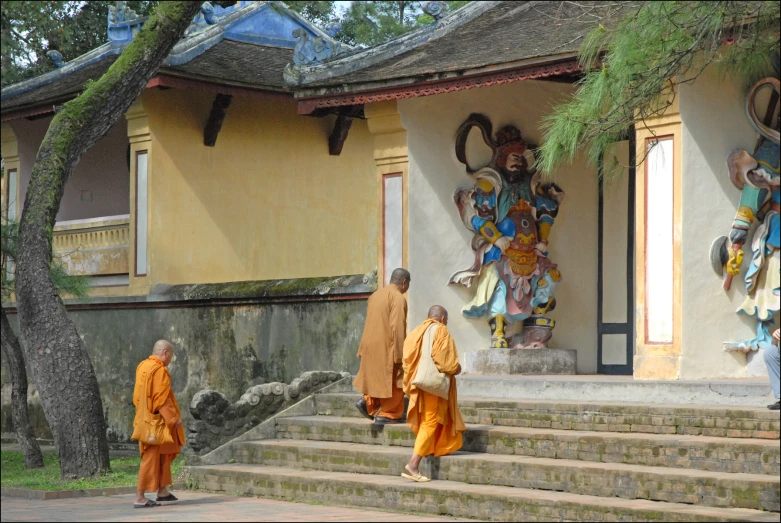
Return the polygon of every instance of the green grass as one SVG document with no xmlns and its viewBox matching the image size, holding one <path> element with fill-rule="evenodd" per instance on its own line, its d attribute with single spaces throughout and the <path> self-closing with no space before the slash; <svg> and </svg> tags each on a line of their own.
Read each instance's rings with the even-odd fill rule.
<svg viewBox="0 0 781 523">
<path fill-rule="evenodd" d="M 52 491 L 135 486 L 137 482 L 139 465 L 141 460 L 140 456 L 114 458 L 110 460 L 111 472 L 101 476 L 71 480 L 61 479 L 58 457 L 53 453 L 44 453 L 44 469 L 25 470 L 23 454 L 17 451 L 1 451 L 2 466 L 0 470 L 0 484 L 4 487 L 13 487 Z M 179 474 L 184 461 L 182 457 L 177 457 L 172 464 L 172 475 L 175 479 Z"/>
</svg>

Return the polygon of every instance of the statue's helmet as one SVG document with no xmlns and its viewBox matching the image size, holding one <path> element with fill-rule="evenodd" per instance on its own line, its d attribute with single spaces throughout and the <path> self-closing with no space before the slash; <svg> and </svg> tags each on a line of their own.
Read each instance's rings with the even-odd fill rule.
<svg viewBox="0 0 781 523">
<path fill-rule="evenodd" d="M 496 220 L 497 216 L 497 210 L 498 194 L 501 192 L 502 184 L 501 176 L 495 171 L 489 168 L 483 168 L 477 174 L 477 178 L 474 189 L 474 196 L 476 212 L 482 218 L 487 219 Z"/>
<path fill-rule="evenodd" d="M 503 126 L 497 133 L 496 138 L 497 145 L 494 162 L 497 168 L 504 171 L 514 170 L 507 167 L 509 157 L 512 154 L 518 155 L 522 160 L 521 171 L 527 168 L 527 162 L 523 156 L 528 147 L 526 143 L 522 138 L 520 130 L 512 125 Z"/>
</svg>

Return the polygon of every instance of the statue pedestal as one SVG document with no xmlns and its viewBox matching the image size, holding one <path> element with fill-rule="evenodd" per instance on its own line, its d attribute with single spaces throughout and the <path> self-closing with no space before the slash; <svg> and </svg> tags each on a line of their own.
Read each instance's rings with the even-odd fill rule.
<svg viewBox="0 0 781 523">
<path fill-rule="evenodd" d="M 514 375 L 573 375 L 577 373 L 577 351 L 573 349 L 544 348 L 540 349 L 521 349 L 511 348 L 505 349 L 489 348 L 489 349 L 467 350 L 461 356 L 463 374 Z"/>
</svg>

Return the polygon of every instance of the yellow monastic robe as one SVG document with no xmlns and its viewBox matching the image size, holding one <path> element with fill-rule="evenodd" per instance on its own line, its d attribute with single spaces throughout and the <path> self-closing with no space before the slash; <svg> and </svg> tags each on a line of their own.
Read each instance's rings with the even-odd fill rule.
<svg viewBox="0 0 781 523">
<path fill-rule="evenodd" d="M 407 416 L 407 423 L 416 435 L 415 453 L 424 456 L 432 453 L 438 457 L 454 452 L 462 446 L 462 434 L 466 429 L 457 404 L 456 375 L 460 373 L 461 369 L 454 340 L 444 324 L 439 324 L 432 343 L 432 358 L 439 371 L 450 375 L 450 388 L 447 400 L 425 392 L 412 385 L 420 360 L 424 335 L 429 326 L 437 321 L 429 318 L 409 334 L 404 344 L 403 360 L 404 378 L 404 391 L 409 398 L 409 404 Z"/>
<path fill-rule="evenodd" d="M 400 388 L 402 384 L 400 365 L 397 369 L 393 367 L 401 363 L 404 340 L 406 333 L 407 302 L 396 284 L 391 284 L 372 294 L 368 301 L 366 321 L 357 356 L 361 358 L 359 371 L 354 380 L 353 384 L 356 389 L 364 394 L 373 398 L 390 398 L 394 396 L 394 388 Z"/>
<path fill-rule="evenodd" d="M 176 423 L 182 417 L 172 388 L 170 373 L 159 358 L 151 355 L 149 358 L 141 362 L 137 368 L 133 402 L 137 410 L 142 401 L 146 401 L 149 411 L 153 413 L 160 412 L 175 442 L 158 445 L 149 445 L 139 442 L 139 448 L 142 460 L 139 472 L 138 489 L 148 492 L 156 491 L 165 486 L 172 484 L 170 465 L 185 443 L 183 426 L 176 427 Z M 143 390 L 147 375 L 151 376 L 148 382 L 148 390 Z"/>
</svg>

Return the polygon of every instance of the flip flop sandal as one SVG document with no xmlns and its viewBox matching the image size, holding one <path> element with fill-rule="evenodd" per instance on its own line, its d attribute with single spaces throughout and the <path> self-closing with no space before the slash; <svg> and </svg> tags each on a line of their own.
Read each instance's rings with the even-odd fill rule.
<svg viewBox="0 0 781 523">
<path fill-rule="evenodd" d="M 140 504 L 134 503 L 134 508 L 148 508 L 153 507 L 160 506 L 160 504 L 150 499 L 148 499 L 145 504 Z"/>
<path fill-rule="evenodd" d="M 156 501 L 159 502 L 163 502 L 178 501 L 178 498 L 174 496 L 175 495 L 169 493 L 169 495 L 162 497 L 157 496 Z"/>
<path fill-rule="evenodd" d="M 424 476 L 418 473 L 419 474 L 411 475 L 406 473 L 402 473 L 401 476 L 402 477 L 406 479 L 412 480 L 416 482 L 427 482 L 431 481 L 431 479 Z"/>
</svg>

